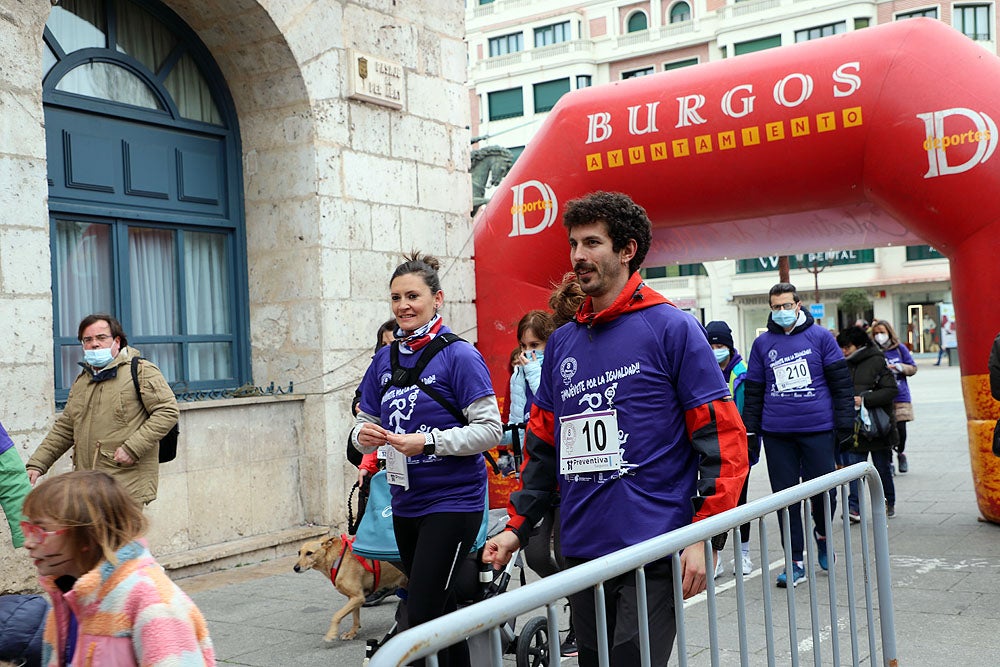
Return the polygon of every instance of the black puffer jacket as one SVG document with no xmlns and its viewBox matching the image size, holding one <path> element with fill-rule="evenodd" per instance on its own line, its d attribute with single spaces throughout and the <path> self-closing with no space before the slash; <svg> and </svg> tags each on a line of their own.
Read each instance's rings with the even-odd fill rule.
<svg viewBox="0 0 1000 667">
<path fill-rule="evenodd" d="M 884 408 L 890 416 L 893 425 L 889 438 L 872 440 L 859 440 L 860 447 L 855 451 L 859 453 L 886 448 L 897 445 L 899 436 L 895 426 L 895 419 L 893 407 L 893 401 L 898 392 L 898 387 L 891 371 L 887 368 L 885 356 L 873 343 L 857 350 L 846 359 L 854 385 L 854 395 L 863 397 L 866 407 Z"/>
<path fill-rule="evenodd" d="M 0 659 L 14 661 L 24 659 L 26 667 L 40 667 L 41 661 L 42 637 L 48 605 L 46 598 L 39 595 L 2 595 L 0 599 Z"/>
</svg>

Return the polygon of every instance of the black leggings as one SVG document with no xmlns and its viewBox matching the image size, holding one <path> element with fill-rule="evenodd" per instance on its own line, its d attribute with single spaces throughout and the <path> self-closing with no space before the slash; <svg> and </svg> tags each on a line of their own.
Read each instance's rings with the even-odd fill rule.
<svg viewBox="0 0 1000 667">
<path fill-rule="evenodd" d="M 413 627 L 456 610 L 455 575 L 458 566 L 468 555 L 473 546 L 483 518 L 483 512 L 441 512 L 410 518 L 393 515 L 394 531 L 404 571 L 409 580 L 407 591 L 407 626 Z M 438 657 L 440 667 L 469 667 L 470 661 L 467 643 L 463 641 L 440 651 Z M 423 665 L 424 661 L 419 659 L 412 664 Z"/>
<path fill-rule="evenodd" d="M 899 441 L 895 448 L 896 452 L 903 453 L 905 449 L 906 437 L 906 421 L 897 421 L 896 424 L 897 430 L 899 437 Z"/>
</svg>

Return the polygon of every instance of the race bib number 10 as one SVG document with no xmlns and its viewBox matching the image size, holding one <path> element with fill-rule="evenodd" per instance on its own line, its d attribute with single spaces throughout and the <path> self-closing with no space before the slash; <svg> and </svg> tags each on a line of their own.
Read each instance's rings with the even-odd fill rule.
<svg viewBox="0 0 1000 667">
<path fill-rule="evenodd" d="M 610 410 L 563 417 L 560 420 L 561 427 L 560 446 L 560 474 L 564 475 L 600 471 L 613 471 L 619 469 L 621 460 L 618 433 L 617 414 L 615 410 Z"/>
</svg>

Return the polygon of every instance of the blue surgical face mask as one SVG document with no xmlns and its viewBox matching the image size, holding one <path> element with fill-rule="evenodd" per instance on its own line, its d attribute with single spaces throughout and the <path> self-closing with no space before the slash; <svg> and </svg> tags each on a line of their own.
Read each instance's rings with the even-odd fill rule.
<svg viewBox="0 0 1000 667">
<path fill-rule="evenodd" d="M 727 359 L 730 355 L 728 348 L 713 348 L 713 352 L 715 356 L 716 360 L 720 364 Z"/>
<path fill-rule="evenodd" d="M 796 322 L 798 315 L 797 310 L 791 309 L 793 310 L 781 310 L 776 312 L 772 312 L 772 318 L 774 322 L 783 328 L 787 328 Z"/>
<path fill-rule="evenodd" d="M 109 364 L 114 358 L 110 348 L 102 348 L 98 349 L 84 349 L 84 359 L 86 363 L 95 368 L 103 368 Z"/>
</svg>

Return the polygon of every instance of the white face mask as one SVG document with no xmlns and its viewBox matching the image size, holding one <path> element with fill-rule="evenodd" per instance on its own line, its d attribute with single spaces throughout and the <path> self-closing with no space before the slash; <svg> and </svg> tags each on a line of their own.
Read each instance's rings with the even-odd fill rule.
<svg viewBox="0 0 1000 667">
<path fill-rule="evenodd" d="M 878 333 L 874 335 L 874 339 L 880 346 L 884 346 L 888 343 L 889 339 L 888 334 L 882 333 Z"/>
</svg>

